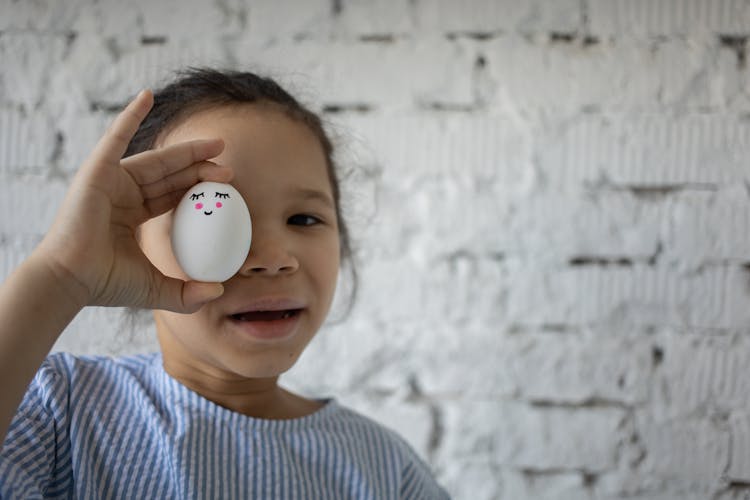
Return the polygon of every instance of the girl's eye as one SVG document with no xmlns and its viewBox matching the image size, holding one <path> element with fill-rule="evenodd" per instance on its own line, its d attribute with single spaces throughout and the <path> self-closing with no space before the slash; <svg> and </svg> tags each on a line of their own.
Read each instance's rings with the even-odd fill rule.
<svg viewBox="0 0 750 500">
<path fill-rule="evenodd" d="M 201 193 L 195 194 L 190 195 L 190 199 L 192 200 L 196 200 L 201 197 L 204 197 L 204 193 L 202 191 Z"/>
<path fill-rule="evenodd" d="M 321 223 L 322 221 L 316 217 L 310 215 L 304 214 L 297 214 L 292 216 L 288 219 L 288 223 L 295 225 L 310 226 Z"/>
<path fill-rule="evenodd" d="M 215 195 L 216 198 L 220 198 L 225 199 L 229 198 L 229 193 L 224 193 L 216 192 Z"/>
</svg>

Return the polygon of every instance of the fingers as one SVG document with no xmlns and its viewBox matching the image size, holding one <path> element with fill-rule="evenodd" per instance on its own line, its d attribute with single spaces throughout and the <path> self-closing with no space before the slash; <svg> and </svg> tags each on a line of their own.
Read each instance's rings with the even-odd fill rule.
<svg viewBox="0 0 750 500">
<path fill-rule="evenodd" d="M 220 139 L 203 139 L 184 142 L 158 149 L 145 151 L 136 155 L 123 159 L 120 163 L 139 185 L 152 184 L 170 176 L 193 164 L 218 156 L 224 148 L 224 142 Z"/>
<path fill-rule="evenodd" d="M 144 200 L 144 204 L 149 218 L 158 216 L 170 210 L 176 206 L 188 190 L 187 188 L 164 194 L 156 198 Z"/>
<path fill-rule="evenodd" d="M 188 312 L 195 312 L 204 304 L 221 296 L 224 292 L 224 286 L 220 283 L 207 283 L 192 281 L 184 282 L 182 289 L 182 302 L 181 307 Z"/>
<path fill-rule="evenodd" d="M 205 181 L 222 182 L 228 183 L 233 178 L 233 170 L 228 167 L 218 166 L 210 162 L 204 162 L 160 181 L 142 187 L 141 192 L 143 199 L 143 203 L 149 218 L 158 216 L 175 207 L 190 188 L 199 182 Z"/>
<path fill-rule="evenodd" d="M 221 296 L 225 290 L 221 283 L 209 283 L 193 281 L 189 281 L 185 282 L 178 279 L 161 276 L 162 286 L 158 287 L 157 295 L 154 298 L 156 302 L 148 307 L 158 309 L 164 309 L 176 312 L 185 313 L 191 313 L 196 311 L 201 308 L 204 304 Z"/>
<path fill-rule="evenodd" d="M 153 95 L 150 90 L 142 90 L 115 119 L 97 144 L 90 158 L 93 165 L 114 165 L 118 164 L 129 143 L 139 126 L 150 110 L 153 104 Z"/>
<path fill-rule="evenodd" d="M 177 191 L 183 190 L 203 181 L 228 182 L 233 178 L 233 170 L 229 167 L 217 165 L 212 162 L 205 161 L 190 166 L 157 181 L 141 186 L 141 193 L 146 201 L 157 198 L 163 195 Z"/>
</svg>

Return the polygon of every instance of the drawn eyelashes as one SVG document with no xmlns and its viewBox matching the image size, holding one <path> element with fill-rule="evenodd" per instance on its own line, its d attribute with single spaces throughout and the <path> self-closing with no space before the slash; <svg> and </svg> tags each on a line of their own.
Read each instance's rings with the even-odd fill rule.
<svg viewBox="0 0 750 500">
<path fill-rule="evenodd" d="M 191 200 L 196 200 L 202 197 L 205 197 L 203 192 L 189 195 Z M 215 195 L 216 198 L 226 199 L 230 197 L 228 193 L 224 193 L 216 192 Z"/>
</svg>

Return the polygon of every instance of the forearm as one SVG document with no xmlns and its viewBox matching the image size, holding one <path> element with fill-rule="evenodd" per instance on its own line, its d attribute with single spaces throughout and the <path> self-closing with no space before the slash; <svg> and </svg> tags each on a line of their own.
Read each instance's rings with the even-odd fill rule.
<svg viewBox="0 0 750 500">
<path fill-rule="evenodd" d="M 58 337 L 83 306 L 73 295 L 71 288 L 40 258 L 33 254 L 16 269 L 0 287 L 0 379 L 3 383 L 0 393 L 0 445 L 4 440 L 8 427 L 29 384 Z"/>
</svg>

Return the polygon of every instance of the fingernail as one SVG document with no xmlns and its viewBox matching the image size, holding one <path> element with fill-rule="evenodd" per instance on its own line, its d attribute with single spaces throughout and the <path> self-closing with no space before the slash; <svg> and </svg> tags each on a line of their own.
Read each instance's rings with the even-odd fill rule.
<svg viewBox="0 0 750 500">
<path fill-rule="evenodd" d="M 213 300 L 221 296 L 224 292 L 224 288 L 222 284 L 221 283 L 217 283 L 211 290 L 211 294 L 210 292 L 205 300 L 205 302 L 207 302 Z"/>
</svg>

